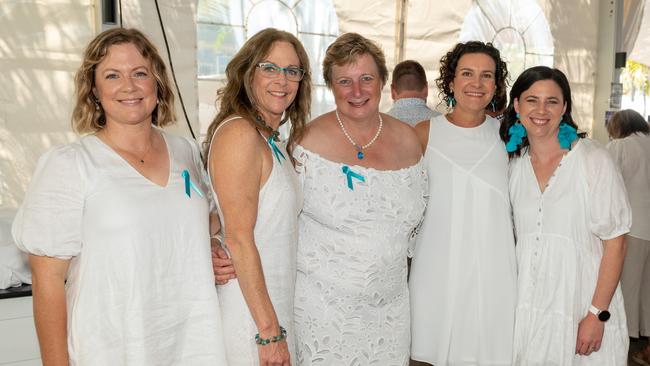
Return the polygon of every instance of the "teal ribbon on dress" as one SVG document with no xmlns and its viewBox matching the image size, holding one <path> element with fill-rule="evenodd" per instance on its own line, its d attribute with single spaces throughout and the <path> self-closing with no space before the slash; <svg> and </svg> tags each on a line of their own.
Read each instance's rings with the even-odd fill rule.
<svg viewBox="0 0 650 366">
<path fill-rule="evenodd" d="M 360 174 L 353 171 L 346 165 L 343 165 L 342 170 L 344 174 L 346 174 L 347 181 L 347 185 L 350 190 L 353 190 L 353 183 L 352 178 L 355 178 L 361 182 L 365 182 L 365 177 Z"/>
<path fill-rule="evenodd" d="M 271 147 L 276 159 L 277 159 L 280 164 L 283 162 L 279 159 L 281 158 L 284 160 L 286 160 L 285 156 L 283 155 L 281 151 L 276 144 L 274 138 L 273 139 L 273 135 L 268 138 L 268 142 Z"/>
<path fill-rule="evenodd" d="M 188 170 L 183 170 L 181 174 L 184 180 L 185 186 L 185 192 L 188 197 L 191 197 L 191 190 L 193 190 L 201 197 L 203 197 L 203 193 L 201 191 L 190 178 L 190 175 Z"/>
</svg>

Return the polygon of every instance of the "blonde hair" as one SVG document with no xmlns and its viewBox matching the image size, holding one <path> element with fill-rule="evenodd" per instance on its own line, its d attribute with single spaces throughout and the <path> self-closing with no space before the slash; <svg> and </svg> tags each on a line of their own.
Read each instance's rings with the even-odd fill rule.
<svg viewBox="0 0 650 366">
<path fill-rule="evenodd" d="M 154 125 L 162 127 L 175 122 L 174 96 L 166 70 L 166 67 L 155 46 L 149 41 L 145 35 L 136 29 L 113 28 L 97 35 L 88 45 L 85 50 L 82 63 L 75 75 L 75 104 L 72 115 L 72 126 L 75 131 L 80 134 L 94 133 L 103 128 L 107 122 L 104 111 L 93 93 L 95 85 L 95 72 L 97 65 L 103 61 L 112 45 L 133 44 L 140 52 L 143 57 L 152 63 L 152 72 L 156 82 L 158 104 L 153 112 L 152 121 Z"/>
<path fill-rule="evenodd" d="M 380 47 L 374 42 L 356 33 L 345 33 L 337 38 L 327 49 L 325 57 L 323 61 L 323 76 L 327 86 L 330 88 L 332 87 L 332 70 L 334 65 L 341 66 L 355 62 L 358 57 L 364 54 L 369 54 L 374 60 L 379 72 L 379 76 L 382 82 L 382 86 L 386 84 L 388 77 L 388 72 L 384 54 Z"/>
<path fill-rule="evenodd" d="M 300 66 L 304 71 L 304 76 L 299 85 L 296 97 L 286 111 L 285 119 L 291 119 L 291 129 L 287 145 L 287 152 L 294 166 L 296 161 L 291 154 L 295 145 L 302 138 L 306 124 L 310 114 L 312 85 L 310 65 L 308 56 L 302 44 L 293 34 L 272 28 L 268 28 L 259 32 L 249 39 L 226 66 L 226 85 L 217 91 L 217 100 L 219 104 L 219 111 L 207 130 L 207 135 L 204 144 L 204 156 L 208 156 L 210 144 L 215 130 L 228 116 L 238 115 L 252 122 L 258 130 L 262 130 L 272 133 L 271 129 L 257 119 L 258 113 L 256 105 L 255 96 L 252 86 L 257 64 L 265 60 L 276 42 L 286 42 L 292 45 L 300 61 Z"/>
</svg>

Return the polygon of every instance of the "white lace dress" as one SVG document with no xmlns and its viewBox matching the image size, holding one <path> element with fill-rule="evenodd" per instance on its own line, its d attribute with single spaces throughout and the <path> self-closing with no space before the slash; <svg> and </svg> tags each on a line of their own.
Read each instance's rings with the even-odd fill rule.
<svg viewBox="0 0 650 366">
<path fill-rule="evenodd" d="M 407 253 L 410 235 L 420 221 L 426 205 L 427 179 L 422 162 L 400 170 L 384 171 L 356 166 L 347 167 L 352 173 L 362 175 L 365 182 L 354 176 L 348 181 L 343 164 L 330 161 L 297 145 L 294 155 L 302 165 L 304 205 L 299 221 L 296 293 L 294 311 L 297 341 L 297 365 L 407 365 L 409 360 L 410 326 L 409 296 L 407 284 Z"/>
</svg>

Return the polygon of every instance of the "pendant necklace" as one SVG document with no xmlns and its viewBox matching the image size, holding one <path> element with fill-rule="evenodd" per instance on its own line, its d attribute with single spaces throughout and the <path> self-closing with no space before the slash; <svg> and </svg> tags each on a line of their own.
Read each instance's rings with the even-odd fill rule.
<svg viewBox="0 0 650 366">
<path fill-rule="evenodd" d="M 336 118 L 342 131 L 349 141 L 355 148 L 357 151 L 357 158 L 360 160 L 364 158 L 363 150 L 371 146 L 376 140 L 379 136 L 382 130 L 383 124 L 383 120 L 380 113 L 378 113 L 379 126 L 376 133 L 372 139 L 368 143 L 364 145 L 360 145 L 355 142 L 345 128 L 337 110 L 335 110 Z"/>
<path fill-rule="evenodd" d="M 123 149 L 114 143 L 113 141 L 107 133 L 106 133 L 104 134 L 109 143 L 110 143 L 109 146 L 115 146 L 116 148 L 133 156 L 136 156 L 136 159 L 142 164 L 146 163 L 145 162 L 144 158 L 145 159 L 151 150 L 153 146 L 153 142 L 151 141 L 148 147 L 142 156 L 138 158 L 135 154 L 127 150 Z"/>
</svg>

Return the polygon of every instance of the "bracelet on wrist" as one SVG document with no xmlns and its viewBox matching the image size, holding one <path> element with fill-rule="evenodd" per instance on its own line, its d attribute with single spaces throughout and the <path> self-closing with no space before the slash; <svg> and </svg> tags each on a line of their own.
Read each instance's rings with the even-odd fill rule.
<svg viewBox="0 0 650 366">
<path fill-rule="evenodd" d="M 263 346 L 273 342 L 273 343 L 278 342 L 285 339 L 287 335 L 287 333 L 286 329 L 281 326 L 280 327 L 280 334 L 272 337 L 270 338 L 261 338 L 258 332 L 255 336 L 255 342 L 257 345 L 261 345 Z"/>
</svg>

